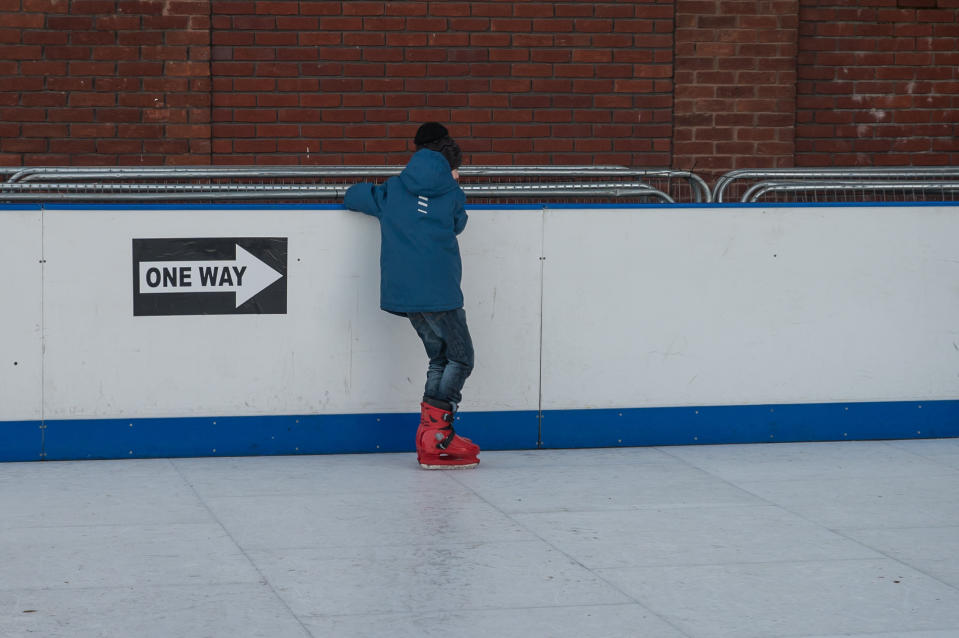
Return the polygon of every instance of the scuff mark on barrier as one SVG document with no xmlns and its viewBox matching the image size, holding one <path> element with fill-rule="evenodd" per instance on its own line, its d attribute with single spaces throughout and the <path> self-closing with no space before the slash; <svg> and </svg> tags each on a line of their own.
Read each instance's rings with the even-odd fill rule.
<svg viewBox="0 0 959 638">
<path fill-rule="evenodd" d="M 345 389 L 348 396 L 351 394 L 352 377 L 353 367 L 353 348 L 352 325 L 352 321 L 348 321 L 349 361 L 348 374 L 345 381 Z"/>
</svg>

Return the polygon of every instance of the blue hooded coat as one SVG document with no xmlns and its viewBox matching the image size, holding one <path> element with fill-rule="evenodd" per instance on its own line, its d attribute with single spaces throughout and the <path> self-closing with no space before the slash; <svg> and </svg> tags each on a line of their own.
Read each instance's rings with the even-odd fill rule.
<svg viewBox="0 0 959 638">
<path fill-rule="evenodd" d="M 415 153 L 406 167 L 399 176 L 390 178 L 382 185 L 362 183 L 351 186 L 345 196 L 344 207 L 378 217 L 381 230 L 381 309 L 397 314 L 451 310 L 463 307 L 461 284 L 462 264 L 456 236 L 464 230 L 467 222 L 465 195 L 452 175 L 449 163 L 440 153 L 425 148 Z"/>
</svg>

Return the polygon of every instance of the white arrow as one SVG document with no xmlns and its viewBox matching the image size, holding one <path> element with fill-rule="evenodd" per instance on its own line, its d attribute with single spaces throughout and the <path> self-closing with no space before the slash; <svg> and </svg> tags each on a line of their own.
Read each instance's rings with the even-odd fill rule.
<svg viewBox="0 0 959 638">
<path fill-rule="evenodd" d="M 238 245 L 236 245 L 236 259 L 232 261 L 227 260 L 205 261 L 166 261 L 140 262 L 139 275 L 139 293 L 183 293 L 236 292 L 235 303 L 237 308 L 283 276 L 283 275 Z"/>
</svg>

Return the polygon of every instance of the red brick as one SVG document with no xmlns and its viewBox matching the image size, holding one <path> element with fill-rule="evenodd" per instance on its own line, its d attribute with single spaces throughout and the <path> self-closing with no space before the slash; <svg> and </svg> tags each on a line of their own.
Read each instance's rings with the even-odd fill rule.
<svg viewBox="0 0 959 638">
<path fill-rule="evenodd" d="M 386 2 L 385 7 L 385 14 L 390 15 L 419 16 L 426 15 L 428 6 L 426 2 L 403 1 L 401 2 Z"/>
<path fill-rule="evenodd" d="M 448 89 L 451 91 L 463 92 L 469 95 L 469 103 L 471 106 L 494 107 L 505 107 L 508 103 L 508 98 L 505 96 L 489 94 L 489 79 L 477 78 L 470 78 L 453 78 L 448 81 Z"/>
<path fill-rule="evenodd" d="M 93 140 L 67 139 L 51 139 L 49 145 L 49 151 L 55 153 L 75 154 L 84 153 L 92 153 L 97 151 L 97 142 Z"/>
<path fill-rule="evenodd" d="M 448 52 L 448 60 L 451 62 L 484 62 L 489 60 L 489 49 L 475 48 L 477 49 L 455 49 Z"/>
<path fill-rule="evenodd" d="M 454 47 L 462 47 L 469 46 L 473 37 L 477 34 L 473 33 L 431 33 L 428 37 L 427 41 L 430 47 L 443 47 L 447 48 Z"/>
<path fill-rule="evenodd" d="M 571 51 L 566 49 L 535 49 L 530 52 L 530 59 L 534 62 L 544 62 L 556 64 L 561 64 L 570 63 L 572 56 Z"/>
<path fill-rule="evenodd" d="M 294 63 L 280 63 L 260 62 L 255 65 L 256 75 L 264 77 L 295 77 L 299 75 L 299 65 Z"/>
<path fill-rule="evenodd" d="M 111 46 L 107 47 L 93 47 L 92 54 L 80 54 L 70 58 L 83 59 L 88 57 L 95 60 L 113 60 L 120 61 L 137 60 L 140 56 L 140 50 L 136 47 L 128 47 Z"/>
<path fill-rule="evenodd" d="M 577 49 L 570 52 L 564 52 L 570 54 L 570 61 L 584 63 L 598 63 L 611 62 L 613 59 L 613 53 L 611 50 L 599 49 Z"/>
<path fill-rule="evenodd" d="M 232 54 L 230 59 L 241 61 L 246 60 L 272 60 L 276 59 L 276 49 L 268 47 L 236 47 L 231 49 Z"/>
<path fill-rule="evenodd" d="M 299 106 L 309 108 L 331 108 L 340 106 L 343 100 L 339 94 L 319 93 L 317 94 L 303 95 L 299 96 Z M 280 119 L 293 118 L 289 122 L 298 118 L 288 109 Z M 301 119 L 309 120 L 318 119 L 318 116 L 314 117 L 307 115 Z"/>
<path fill-rule="evenodd" d="M 255 45 L 265 47 L 274 46 L 294 46 L 298 44 L 298 34 L 285 31 L 276 31 L 272 32 L 260 32 L 253 34 L 245 34 L 252 37 L 252 41 Z M 242 44 L 251 44 L 248 41 Z"/>
<path fill-rule="evenodd" d="M 70 42 L 71 34 L 66 32 L 52 31 L 33 31 L 31 30 L 21 31 L 8 30 L 1 32 L 15 37 L 7 37 L 3 38 L 4 42 L 16 44 L 21 43 L 27 45 L 66 45 Z M 75 34 L 73 39 L 75 44 L 92 44 L 89 42 L 77 42 L 77 36 L 85 35 L 89 34 Z M 106 34 L 109 41 L 110 35 Z"/>
<path fill-rule="evenodd" d="M 435 47 L 428 48 L 416 48 L 405 51 L 404 56 L 407 62 L 415 63 L 430 62 L 439 62 L 446 61 L 447 54 L 445 48 Z"/>
<path fill-rule="evenodd" d="M 22 136 L 26 138 L 63 138 L 67 136 L 68 128 L 66 124 L 55 124 L 36 122 L 22 128 Z"/>
<path fill-rule="evenodd" d="M 255 13 L 259 14 L 275 16 L 280 15 L 298 15 L 300 2 L 289 1 L 257 1 L 255 4 Z"/>
<path fill-rule="evenodd" d="M 362 32 L 364 33 L 344 33 L 342 37 L 343 44 L 349 46 L 377 47 L 385 45 L 386 41 L 386 37 L 384 33 Z"/>
<path fill-rule="evenodd" d="M 43 14 L 19 13 L 5 13 L 3 19 L 3 25 L 5 28 L 28 29 L 38 29 L 43 28 L 45 19 Z M 50 18 L 55 20 L 57 18 Z"/>
<path fill-rule="evenodd" d="M 387 46 L 406 47 L 426 46 L 428 42 L 427 35 L 420 33 L 389 33 L 386 40 Z"/>
<path fill-rule="evenodd" d="M 369 17 L 362 20 L 362 28 L 368 32 L 393 31 L 403 31 L 406 27 L 407 19 L 400 17 Z M 444 28 L 445 24 L 441 26 L 434 25 L 434 28 Z M 428 28 L 423 30 L 434 30 Z"/>
<path fill-rule="evenodd" d="M 299 68 L 301 76 L 337 76 L 342 74 L 343 64 L 339 62 L 323 62 L 315 63 L 311 62 L 301 64 Z M 281 82 L 286 82 L 285 86 L 292 87 L 293 85 L 289 83 L 291 81 L 284 80 Z M 288 88 L 284 90 L 292 90 Z"/>
<path fill-rule="evenodd" d="M 7 135 L 0 135 L 0 151 L 7 153 L 39 153 L 47 151 L 48 141 L 39 139 L 23 139 L 20 134 L 18 126 L 14 129 L 2 129 L 7 132 Z M 7 165 L 20 165 L 19 161 L 15 162 L 11 162 Z"/>
<path fill-rule="evenodd" d="M 7 46 L 0 46 L 0 58 L 10 60 L 40 60 L 45 59 L 43 53 L 43 47 L 39 46 L 9 45 Z M 61 55 L 59 59 L 65 59 Z M 62 49 L 66 47 L 58 47 Z"/>
<path fill-rule="evenodd" d="M 514 33 L 511 40 L 513 46 L 524 47 L 554 46 L 554 39 L 553 35 L 547 34 L 538 34 Z"/>
<path fill-rule="evenodd" d="M 445 31 L 447 28 L 447 20 L 443 18 L 426 17 L 418 18 L 413 17 L 411 18 L 385 18 L 384 20 L 396 21 L 385 23 L 392 26 L 389 30 L 424 31 L 430 32 L 437 31 Z M 368 20 L 365 24 L 368 28 L 372 28 Z"/>
<path fill-rule="evenodd" d="M 643 46 L 643 43 L 634 43 L 634 39 L 632 35 L 628 34 L 594 34 L 589 37 L 592 46 L 603 48 L 618 48 L 633 47 L 634 45 Z M 557 46 L 583 46 L 583 44 L 576 41 L 575 36 L 557 36 L 556 43 Z"/>
<path fill-rule="evenodd" d="M 297 33 L 299 46 L 324 46 L 339 45 L 342 41 L 342 35 L 338 33 Z"/>
<path fill-rule="evenodd" d="M 164 63 L 164 74 L 170 76 L 202 76 L 210 74 L 210 66 L 202 62 L 181 62 L 172 61 Z"/>
<path fill-rule="evenodd" d="M 260 16 L 236 16 L 233 20 L 233 27 L 238 30 L 272 30 L 276 25 L 276 18 L 271 16 L 266 17 Z"/>
<path fill-rule="evenodd" d="M 512 39 L 510 35 L 506 33 L 469 33 L 468 43 L 470 46 L 481 47 L 504 47 L 509 46 Z"/>
<path fill-rule="evenodd" d="M 490 30 L 490 19 L 480 17 L 478 18 L 449 18 L 449 28 L 453 31 L 457 32 L 484 31 Z"/>
<path fill-rule="evenodd" d="M 499 16 L 499 17 L 512 15 L 512 7 L 506 3 L 493 3 L 471 2 L 471 15 L 476 16 L 483 16 L 488 17 Z"/>
<path fill-rule="evenodd" d="M 470 16 L 470 4 L 457 2 L 431 2 L 429 5 L 429 14 L 439 16 Z"/>
<path fill-rule="evenodd" d="M 411 92 L 427 94 L 428 93 L 438 92 L 446 90 L 447 81 L 443 79 L 425 78 L 412 78 L 404 80 L 404 90 Z"/>
<path fill-rule="evenodd" d="M 313 18 L 301 16 L 276 16 L 276 28 L 287 31 L 314 31 L 319 28 L 320 23 L 319 18 Z M 302 10 L 303 5 L 299 6 Z"/>
</svg>

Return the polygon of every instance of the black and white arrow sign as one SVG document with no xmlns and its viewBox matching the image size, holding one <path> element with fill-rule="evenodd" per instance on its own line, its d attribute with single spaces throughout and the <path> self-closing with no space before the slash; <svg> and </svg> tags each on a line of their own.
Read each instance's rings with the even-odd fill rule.
<svg viewBox="0 0 959 638">
<path fill-rule="evenodd" d="M 215 238 L 211 239 L 134 239 L 134 315 L 269 313 L 286 313 L 286 238 Z M 278 281 L 282 288 L 273 287 Z"/>
<path fill-rule="evenodd" d="M 140 262 L 140 294 L 153 293 L 172 293 L 235 292 L 235 306 L 238 307 L 283 276 L 237 244 L 236 249 L 236 259 L 229 261 L 172 261 Z"/>
</svg>

